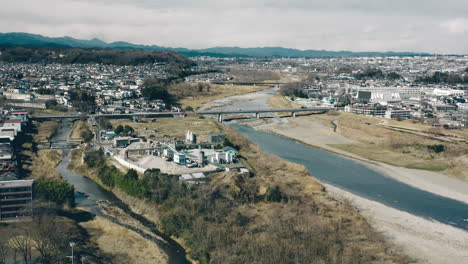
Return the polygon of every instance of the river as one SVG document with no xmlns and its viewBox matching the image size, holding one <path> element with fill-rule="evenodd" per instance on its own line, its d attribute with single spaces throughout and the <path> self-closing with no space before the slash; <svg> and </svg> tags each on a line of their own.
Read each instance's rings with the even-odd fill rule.
<svg viewBox="0 0 468 264">
<path fill-rule="evenodd" d="M 68 169 L 70 162 L 70 158 L 67 150 L 64 150 L 62 160 L 56 168 L 65 180 L 74 186 L 75 190 L 75 199 L 76 205 L 94 214 L 105 218 L 113 222 L 138 233 L 144 237 L 156 243 L 168 256 L 169 264 L 181 264 L 190 263 L 186 258 L 186 254 L 184 248 L 172 239 L 159 231 L 154 223 L 137 214 L 133 213 L 128 207 L 111 192 L 104 189 L 92 180 L 86 177 L 80 176 L 75 174 Z M 139 229 L 121 222 L 117 219 L 107 216 L 99 205 L 102 201 L 112 206 L 118 207 L 127 213 L 131 217 L 150 230 L 156 236 L 150 236 Z M 63 122 L 58 131 L 54 136 L 53 141 L 58 142 L 66 142 L 71 130 L 72 122 Z"/>
<path fill-rule="evenodd" d="M 398 181 L 370 168 L 363 163 L 328 152 L 324 151 L 275 135 L 231 122 L 227 123 L 240 132 L 267 152 L 292 162 L 302 165 L 308 169 L 312 175 L 321 181 L 370 200 L 376 201 L 399 210 L 456 227 L 468 231 L 468 204 L 421 190 Z M 215 106 L 210 109 L 224 109 L 228 110 L 239 109 L 249 109 L 268 108 L 266 101 L 275 91 L 274 87 L 266 90 L 246 95 L 221 99 L 214 102 Z M 276 118 L 276 122 L 282 123 L 281 118 Z"/>
</svg>

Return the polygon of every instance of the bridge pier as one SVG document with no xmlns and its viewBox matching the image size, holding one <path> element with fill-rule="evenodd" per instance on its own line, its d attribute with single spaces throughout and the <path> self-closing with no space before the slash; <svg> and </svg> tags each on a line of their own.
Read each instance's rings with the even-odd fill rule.
<svg viewBox="0 0 468 264">
<path fill-rule="evenodd" d="M 218 122 L 222 123 L 223 121 L 223 114 L 218 114 Z"/>
<path fill-rule="evenodd" d="M 291 115 L 292 117 L 296 117 L 296 112 L 292 112 Z"/>
<path fill-rule="evenodd" d="M 255 113 L 256 120 L 257 119 L 261 118 L 260 117 L 260 113 Z"/>
</svg>

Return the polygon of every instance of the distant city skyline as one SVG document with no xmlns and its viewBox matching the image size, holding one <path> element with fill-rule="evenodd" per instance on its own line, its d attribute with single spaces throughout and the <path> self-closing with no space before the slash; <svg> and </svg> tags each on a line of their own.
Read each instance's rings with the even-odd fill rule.
<svg viewBox="0 0 468 264">
<path fill-rule="evenodd" d="M 218 46 L 257 47 L 282 47 L 300 49 L 366 51 L 397 51 L 426 52 L 442 54 L 468 54 L 468 6 L 465 0 L 448 0 L 444 1 L 426 0 L 307 0 L 274 1 L 268 0 L 246 0 L 232 1 L 200 0 L 195 2 L 186 0 L 132 0 L 44 0 L 38 1 L 26 0 L 2 1 L 0 12 L 0 32 L 24 32 L 56 37 L 68 36 L 87 39 L 98 38 L 108 42 L 123 41 L 140 44 L 190 48 L 206 48 Z"/>
</svg>

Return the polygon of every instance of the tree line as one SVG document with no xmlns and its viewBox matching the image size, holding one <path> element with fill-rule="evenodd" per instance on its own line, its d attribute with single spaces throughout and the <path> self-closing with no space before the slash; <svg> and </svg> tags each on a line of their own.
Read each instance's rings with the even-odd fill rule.
<svg viewBox="0 0 468 264">
<path fill-rule="evenodd" d="M 375 79 L 397 80 L 402 78 L 399 74 L 395 72 L 385 73 L 381 70 L 376 68 L 368 68 L 361 72 L 354 74 L 354 78 L 358 80 Z"/>
<path fill-rule="evenodd" d="M 455 85 L 456 84 L 468 84 L 468 74 L 463 75 L 454 73 L 436 71 L 436 72 L 432 73 L 432 74 L 420 77 L 416 80 L 417 82 L 424 83 L 436 84 L 443 83 Z M 465 72 L 468 72 L 468 71 L 465 70 Z"/>
<path fill-rule="evenodd" d="M 194 65 L 193 61 L 178 53 L 169 51 L 155 51 L 132 49 L 109 49 L 87 48 L 60 48 L 26 47 L 19 46 L 9 47 L 0 47 L 0 61 L 11 62 L 42 63 L 86 64 L 93 63 L 102 64 L 125 65 L 138 65 L 158 63 L 168 63 L 173 69 L 171 70 L 177 71 Z"/>
</svg>

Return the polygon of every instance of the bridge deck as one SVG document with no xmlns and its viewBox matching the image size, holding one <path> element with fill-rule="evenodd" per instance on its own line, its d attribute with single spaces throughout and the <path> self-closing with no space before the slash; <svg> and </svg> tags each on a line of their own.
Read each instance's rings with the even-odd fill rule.
<svg viewBox="0 0 468 264">
<path fill-rule="evenodd" d="M 196 113 L 199 114 L 206 115 L 227 114 L 236 114 L 257 113 L 273 113 L 294 112 L 310 112 L 323 111 L 327 111 L 331 109 L 332 108 L 324 107 L 315 107 L 313 108 L 301 108 L 279 109 L 260 109 L 230 110 L 208 111 L 201 111 Z"/>
<path fill-rule="evenodd" d="M 305 112 L 328 111 L 333 108 L 325 107 L 314 107 L 312 108 L 302 108 L 280 109 L 256 109 L 234 110 L 223 110 L 209 111 L 187 112 L 143 112 L 119 114 L 104 114 L 86 115 L 93 117 L 123 117 L 144 116 L 149 117 L 176 116 L 188 114 L 214 115 L 225 114 L 237 114 L 260 113 L 271 113 L 294 112 Z M 37 115 L 32 117 L 32 119 L 43 119 L 66 118 L 79 118 L 83 116 L 83 114 L 69 114 L 67 115 Z"/>
</svg>

